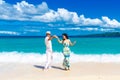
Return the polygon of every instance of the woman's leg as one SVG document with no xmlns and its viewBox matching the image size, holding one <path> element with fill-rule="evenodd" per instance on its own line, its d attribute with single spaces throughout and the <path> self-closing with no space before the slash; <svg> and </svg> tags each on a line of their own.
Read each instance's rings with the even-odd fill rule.
<svg viewBox="0 0 120 80">
<path fill-rule="evenodd" d="M 69 70 L 70 69 L 70 65 L 69 58 L 64 58 L 63 62 L 63 66 L 65 70 Z"/>
</svg>

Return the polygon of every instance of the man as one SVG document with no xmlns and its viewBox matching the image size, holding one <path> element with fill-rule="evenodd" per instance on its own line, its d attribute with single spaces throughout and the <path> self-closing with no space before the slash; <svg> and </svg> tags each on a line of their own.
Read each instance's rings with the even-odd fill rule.
<svg viewBox="0 0 120 80">
<path fill-rule="evenodd" d="M 53 58 L 52 47 L 52 41 L 51 43 L 52 38 L 55 38 L 53 37 L 55 36 L 51 37 L 51 33 L 52 32 L 48 31 L 46 33 L 45 41 L 46 49 L 46 53 L 47 61 L 45 65 L 44 70 L 51 68 L 51 62 Z"/>
</svg>

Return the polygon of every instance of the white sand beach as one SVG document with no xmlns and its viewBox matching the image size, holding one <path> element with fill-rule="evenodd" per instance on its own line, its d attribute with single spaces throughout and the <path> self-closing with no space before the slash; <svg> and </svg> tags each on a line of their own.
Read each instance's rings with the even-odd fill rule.
<svg viewBox="0 0 120 80">
<path fill-rule="evenodd" d="M 43 64 L 38 63 L 33 64 L 21 63 L 0 63 L 0 79 L 3 80 L 120 80 L 120 64 L 118 63 L 100 63 L 84 62 L 81 62 L 77 63 L 72 63 L 71 65 L 71 69 L 72 70 L 68 71 L 63 70 L 62 65 L 60 64 L 53 64 L 52 68 L 48 70 L 44 71 L 43 70 Z"/>
</svg>

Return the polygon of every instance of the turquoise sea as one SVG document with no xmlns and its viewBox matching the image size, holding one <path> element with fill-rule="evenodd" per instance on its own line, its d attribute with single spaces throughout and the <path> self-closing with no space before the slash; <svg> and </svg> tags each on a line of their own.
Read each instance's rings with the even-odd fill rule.
<svg viewBox="0 0 120 80">
<path fill-rule="evenodd" d="M 77 43 L 73 46 L 69 47 L 71 48 L 71 62 L 85 61 L 89 62 L 120 62 L 120 38 L 85 38 L 73 37 L 75 38 L 70 37 L 71 41 L 76 41 Z M 20 38 L 0 38 L 0 62 L 45 62 L 46 57 L 45 56 L 45 49 L 44 38 L 38 37 L 22 37 Z M 62 44 L 59 44 L 56 39 L 53 39 L 52 42 L 53 46 L 53 50 L 54 60 L 53 62 L 61 62 L 63 58 L 62 52 L 62 48 L 63 48 Z"/>
</svg>

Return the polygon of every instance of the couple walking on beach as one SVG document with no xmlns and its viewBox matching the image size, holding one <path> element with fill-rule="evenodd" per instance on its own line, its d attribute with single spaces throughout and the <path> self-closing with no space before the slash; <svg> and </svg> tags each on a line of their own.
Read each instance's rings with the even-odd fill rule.
<svg viewBox="0 0 120 80">
<path fill-rule="evenodd" d="M 58 36 L 54 35 L 55 36 L 51 36 L 51 32 L 49 31 L 47 31 L 46 34 L 45 40 L 46 50 L 46 54 L 47 60 L 45 65 L 44 70 L 51 68 L 51 64 L 53 57 L 52 46 L 52 42 L 50 41 L 54 38 L 56 38 L 57 39 L 59 43 L 63 44 L 64 48 L 63 46 L 63 56 L 64 54 L 63 66 L 65 70 L 69 70 L 70 68 L 70 64 L 69 60 L 70 56 L 70 51 L 71 53 L 69 46 L 71 45 L 72 46 L 77 42 L 72 43 L 68 37 L 68 35 L 66 33 L 62 34 L 63 39 L 61 41 Z"/>
</svg>

